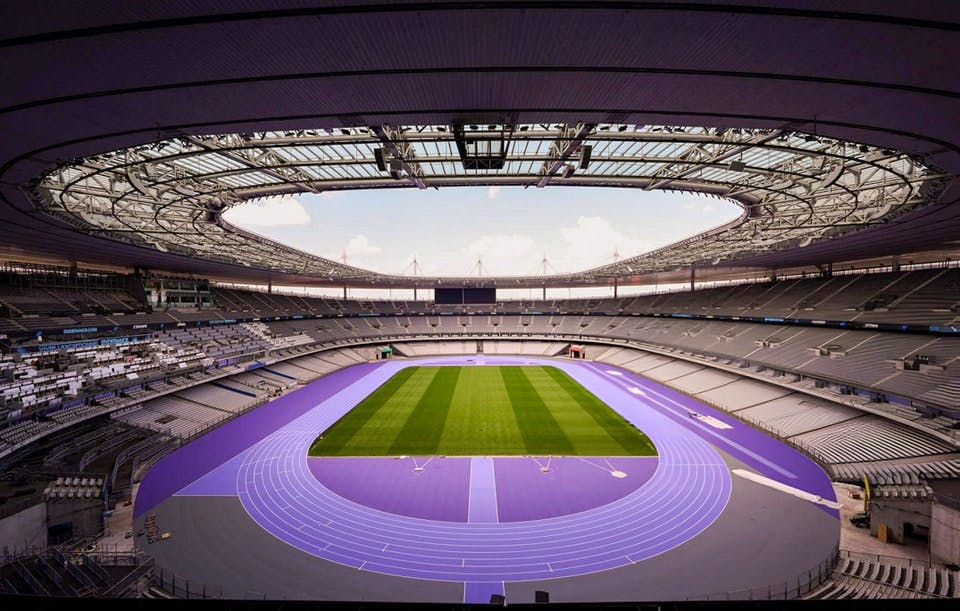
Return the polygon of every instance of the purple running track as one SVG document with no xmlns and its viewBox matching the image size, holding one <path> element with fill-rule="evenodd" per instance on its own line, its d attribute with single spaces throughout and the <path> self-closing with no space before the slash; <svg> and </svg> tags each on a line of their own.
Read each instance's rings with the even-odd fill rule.
<svg viewBox="0 0 960 611">
<path fill-rule="evenodd" d="M 379 367 L 382 363 L 364 363 L 339 370 L 319 380 L 322 385 L 324 395 L 318 395 L 315 388 L 307 387 L 301 388 L 220 426 L 163 458 L 144 477 L 139 488 L 134 509 L 135 517 L 144 513 L 185 486 L 211 471 L 317 405 L 320 396 L 335 393 L 362 380 L 372 371 Z M 369 387 L 361 382 L 363 389 L 369 392 Z"/>
<path fill-rule="evenodd" d="M 471 364 L 478 358 L 470 356 L 384 362 L 364 370 L 362 383 L 326 385 L 331 375 L 309 386 L 314 405 L 261 435 L 245 452 L 219 452 L 221 467 L 204 472 L 194 468 L 187 474 L 165 467 L 166 491 L 183 488 L 183 494 L 224 494 L 236 490 L 246 510 L 263 528 L 294 547 L 328 560 L 365 570 L 413 578 L 463 581 L 468 602 L 487 602 L 491 589 L 502 588 L 502 582 L 574 576 L 624 566 L 664 552 L 692 538 L 716 520 L 729 498 L 731 483 L 728 468 L 711 443 L 765 475 L 831 500 L 835 498 L 826 475 L 803 455 L 724 414 L 651 381 L 609 365 L 538 358 L 487 357 L 486 364 L 540 364 L 560 367 L 650 437 L 660 452 L 647 482 L 600 506 L 552 517 L 510 522 L 502 499 L 513 494 L 509 468 L 500 468 L 501 457 L 493 460 L 498 522 L 455 522 L 398 514 L 347 499 L 319 482 L 305 454 L 310 443 L 372 390 L 405 366 L 431 364 Z M 729 423 L 733 428 L 720 431 L 688 417 L 691 408 Z M 520 504 L 550 503 L 545 496 L 533 493 Z M 211 434 L 184 448 L 211 446 L 216 438 Z M 617 467 L 630 475 L 639 469 Z M 555 473 L 568 471 L 561 463 Z"/>
<path fill-rule="evenodd" d="M 606 505 L 575 514 L 522 522 L 498 523 L 441 522 L 391 514 L 350 501 L 321 485 L 311 473 L 305 452 L 319 431 L 325 430 L 353 406 L 336 394 L 251 448 L 237 473 L 241 502 L 252 518 L 268 531 L 294 547 L 331 561 L 369 571 L 408 577 L 472 583 L 527 580 L 572 576 L 628 565 L 678 546 L 703 530 L 718 517 L 730 495 L 731 481 L 726 464 L 711 446 L 600 375 L 577 363 L 538 359 L 497 358 L 498 362 L 552 364 L 565 370 L 649 435 L 660 452 L 660 464 L 646 485 Z M 406 366 L 428 364 L 463 364 L 463 357 L 390 362 L 366 376 L 372 389 Z"/>
<path fill-rule="evenodd" d="M 623 387 L 639 387 L 643 393 L 641 398 L 685 428 L 702 436 L 717 447 L 770 478 L 829 500 L 836 501 L 836 495 L 830 479 L 819 466 L 799 451 L 776 439 L 739 421 L 731 415 L 710 407 L 695 399 L 675 390 L 628 371 L 600 363 L 593 362 L 583 365 Z M 715 418 L 729 425 L 730 429 L 720 430 L 689 417 L 690 410 Z M 822 505 L 817 506 L 835 517 L 839 517 L 838 511 Z"/>
</svg>

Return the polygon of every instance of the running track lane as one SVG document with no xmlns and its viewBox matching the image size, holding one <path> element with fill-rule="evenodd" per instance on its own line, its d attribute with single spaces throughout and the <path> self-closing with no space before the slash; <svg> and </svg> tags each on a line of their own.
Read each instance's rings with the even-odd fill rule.
<svg viewBox="0 0 960 611">
<path fill-rule="evenodd" d="M 363 570 L 412 578 L 468 582 L 522 581 L 575 576 L 625 566 L 669 550 L 697 535 L 719 516 L 731 493 L 730 471 L 713 447 L 634 395 L 581 364 L 541 359 L 496 359 L 500 362 L 542 364 L 561 367 L 648 435 L 659 449 L 659 468 L 645 485 L 617 501 L 585 512 L 546 519 L 509 523 L 466 523 L 434 521 L 387 513 L 349 501 L 324 488 L 309 471 L 306 451 L 319 432 L 325 430 L 363 398 L 354 386 L 335 394 L 251 447 L 240 462 L 236 481 L 240 499 L 250 516 L 269 532 L 290 545 L 321 558 Z M 364 377 L 368 392 L 406 366 L 430 364 L 466 364 L 467 358 L 445 358 L 401 362 L 393 360 Z"/>
</svg>

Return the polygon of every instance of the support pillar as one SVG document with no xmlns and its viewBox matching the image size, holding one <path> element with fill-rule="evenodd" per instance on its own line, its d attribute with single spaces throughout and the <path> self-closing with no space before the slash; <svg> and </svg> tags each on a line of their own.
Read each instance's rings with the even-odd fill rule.
<svg viewBox="0 0 960 611">
<path fill-rule="evenodd" d="M 268 289 L 267 293 L 270 294 L 272 294 L 272 279 L 268 279 Z"/>
<path fill-rule="evenodd" d="M 343 298 L 345 301 L 348 297 L 347 296 L 347 288 L 345 285 L 343 288 Z"/>
<path fill-rule="evenodd" d="M 413 300 L 416 301 L 417 299 L 417 289 L 416 285 L 413 289 Z"/>
<path fill-rule="evenodd" d="M 616 277 L 614 278 L 613 289 L 613 295 L 614 299 L 618 298 L 618 278 Z"/>
<path fill-rule="evenodd" d="M 542 290 L 542 298 L 545 302 L 546 300 L 546 287 L 547 286 L 543 285 Z"/>
<path fill-rule="evenodd" d="M 900 258 L 899 255 L 894 255 L 891 262 L 892 272 L 900 272 L 901 270 Z"/>
<path fill-rule="evenodd" d="M 696 278 L 695 271 L 695 267 L 691 266 L 690 271 L 690 290 L 693 291 L 695 290 L 695 284 Z"/>
</svg>

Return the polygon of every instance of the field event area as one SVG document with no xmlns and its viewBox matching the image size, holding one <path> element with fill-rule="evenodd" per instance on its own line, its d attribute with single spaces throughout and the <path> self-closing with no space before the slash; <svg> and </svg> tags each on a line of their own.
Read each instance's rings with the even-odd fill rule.
<svg viewBox="0 0 960 611">
<path fill-rule="evenodd" d="M 514 455 L 646 456 L 657 455 L 651 440 L 558 368 L 545 366 L 487 366 L 481 367 L 431 366 L 406 368 L 397 373 L 316 440 L 310 449 L 309 456 Z"/>
</svg>

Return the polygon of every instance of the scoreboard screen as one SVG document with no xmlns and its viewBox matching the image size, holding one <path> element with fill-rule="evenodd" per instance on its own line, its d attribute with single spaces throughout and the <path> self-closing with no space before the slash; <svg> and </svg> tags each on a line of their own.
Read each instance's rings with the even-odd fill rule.
<svg viewBox="0 0 960 611">
<path fill-rule="evenodd" d="M 435 291 L 435 303 L 439 305 L 492 304 L 496 304 L 496 289 L 492 288 L 437 288 Z"/>
</svg>

